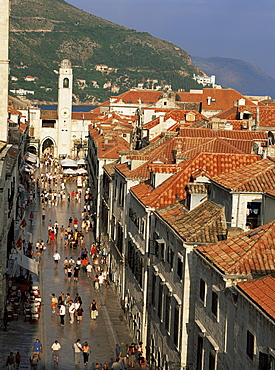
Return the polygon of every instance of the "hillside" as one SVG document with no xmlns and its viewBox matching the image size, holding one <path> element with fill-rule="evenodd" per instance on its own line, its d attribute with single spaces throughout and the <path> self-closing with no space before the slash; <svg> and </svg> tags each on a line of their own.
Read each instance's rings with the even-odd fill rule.
<svg viewBox="0 0 275 370">
<path fill-rule="evenodd" d="M 214 57 L 210 58 L 192 57 L 192 62 L 209 76 L 213 74 L 216 75 L 216 82 L 226 88 L 233 88 L 242 93 L 242 94 L 255 95 L 268 95 L 275 99 L 275 80 L 260 68 L 256 66 L 240 60 L 228 58 Z"/>
<path fill-rule="evenodd" d="M 86 79 L 86 84 L 79 88 L 75 85 L 74 92 L 81 101 L 93 100 L 93 97 L 104 100 L 116 92 L 120 93 L 142 82 L 146 86 L 169 84 L 174 90 L 187 89 L 198 86 L 190 77 L 199 70 L 192 65 L 190 57 L 187 52 L 169 42 L 160 40 L 147 33 L 139 32 L 115 24 L 85 12 L 61 0 L 11 0 L 10 43 L 10 58 L 11 76 L 18 78 L 18 81 L 11 81 L 10 89 L 22 88 L 35 91 L 35 97 L 44 100 L 56 100 L 57 94 L 56 84 L 57 80 L 56 70 L 58 70 L 60 61 L 65 58 L 70 59 L 73 66 L 75 79 Z M 108 72 L 96 71 L 94 66 L 104 64 L 111 68 Z M 25 82 L 24 77 L 29 75 L 37 78 L 35 82 Z M 107 83 L 104 90 L 102 86 Z"/>
</svg>

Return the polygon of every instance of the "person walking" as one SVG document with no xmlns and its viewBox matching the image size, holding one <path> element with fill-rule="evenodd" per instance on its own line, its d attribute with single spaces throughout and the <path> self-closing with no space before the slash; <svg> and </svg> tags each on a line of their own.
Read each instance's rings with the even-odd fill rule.
<svg viewBox="0 0 275 370">
<path fill-rule="evenodd" d="M 87 342 L 85 342 L 82 348 L 83 348 L 83 358 L 85 367 L 87 364 L 88 366 L 88 362 L 89 356 L 91 352 L 90 348 Z"/>
<path fill-rule="evenodd" d="M 61 257 L 57 250 L 56 250 L 54 254 L 53 253 L 54 265 L 54 269 L 57 269 L 59 260 L 61 259 Z"/>
<path fill-rule="evenodd" d="M 66 256 L 63 263 L 64 273 L 66 275 L 67 275 L 68 269 L 69 261 L 67 257 Z"/>
<path fill-rule="evenodd" d="M 38 368 L 38 363 L 40 360 L 40 358 L 38 354 L 36 353 L 34 353 L 30 358 L 31 369 L 33 370 L 37 370 Z"/>
<path fill-rule="evenodd" d="M 49 295 L 51 296 L 51 305 L 52 313 L 55 313 L 56 312 L 56 308 L 57 306 L 58 300 L 54 293 L 53 293 Z"/>
<path fill-rule="evenodd" d="M 100 291 L 99 290 L 99 279 L 97 274 L 94 279 L 94 287 L 96 292 Z"/>
<path fill-rule="evenodd" d="M 83 350 L 80 340 L 81 339 L 77 339 L 77 341 L 73 344 L 74 356 L 75 365 L 78 366 L 79 366 L 81 357 L 81 353 Z"/>
<path fill-rule="evenodd" d="M 86 267 L 87 277 L 88 279 L 91 278 L 92 274 L 92 266 L 89 261 Z"/>
<path fill-rule="evenodd" d="M 64 326 L 64 320 L 66 312 L 66 306 L 63 304 L 65 303 L 61 304 L 61 305 L 59 309 L 60 321 L 60 325 L 63 326 Z"/>
<path fill-rule="evenodd" d="M 72 272 L 73 270 L 71 265 L 69 264 L 67 268 L 67 272 L 68 282 L 69 284 L 71 282 Z"/>
<path fill-rule="evenodd" d="M 119 363 L 119 358 L 116 358 L 116 361 L 112 364 L 111 369 L 114 370 L 122 370 L 122 367 L 120 361 Z"/>
<path fill-rule="evenodd" d="M 103 276 L 101 272 L 99 276 L 98 275 L 99 287 L 99 291 L 102 292 L 103 292 L 104 277 Z"/>
<path fill-rule="evenodd" d="M 127 353 L 129 361 L 129 366 L 133 368 L 134 367 L 135 359 L 135 343 L 132 343 L 128 348 Z"/>
<path fill-rule="evenodd" d="M 74 323 L 75 311 L 75 305 L 73 301 L 71 300 L 69 303 L 69 311 L 68 309 L 70 318 L 70 324 L 73 324 Z"/>
<path fill-rule="evenodd" d="M 39 339 L 36 339 L 32 346 L 32 350 L 33 354 L 35 354 L 40 355 L 38 354 L 42 353 L 43 349 L 42 345 Z"/>
<path fill-rule="evenodd" d="M 77 315 L 77 320 L 78 324 L 80 324 L 81 326 L 82 322 L 83 316 L 84 311 L 81 304 L 80 304 L 76 311 Z"/>
<path fill-rule="evenodd" d="M 122 368 L 125 369 L 127 369 L 127 348 L 128 348 L 126 344 L 123 343 L 125 342 L 121 342 L 121 344 L 119 348 L 120 352 L 120 356 L 119 354 L 120 360 L 121 365 L 122 363 Z"/>
<path fill-rule="evenodd" d="M 15 365 L 15 358 L 12 351 L 11 353 L 10 351 L 10 353 L 6 360 L 6 368 L 9 370 L 10 370 L 14 369 Z"/>
<path fill-rule="evenodd" d="M 96 320 L 96 318 L 98 314 L 98 306 L 95 300 L 94 299 L 90 305 L 91 318 L 92 320 Z"/>
<path fill-rule="evenodd" d="M 20 367 L 21 357 L 20 353 L 18 352 L 20 351 L 18 351 L 15 356 L 15 365 L 16 363 L 15 367 L 18 368 Z"/>
<path fill-rule="evenodd" d="M 76 265 L 74 268 L 74 282 L 77 283 L 78 281 L 80 268 L 79 265 Z"/>
<path fill-rule="evenodd" d="M 54 362 L 58 364 L 59 356 L 60 351 L 61 347 L 60 343 L 56 340 L 55 341 L 52 345 L 51 348 L 53 356 Z"/>
</svg>

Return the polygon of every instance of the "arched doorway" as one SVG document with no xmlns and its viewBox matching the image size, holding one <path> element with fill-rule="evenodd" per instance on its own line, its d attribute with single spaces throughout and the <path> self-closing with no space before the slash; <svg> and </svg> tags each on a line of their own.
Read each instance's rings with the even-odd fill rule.
<svg viewBox="0 0 275 370">
<path fill-rule="evenodd" d="M 37 148 L 35 146 L 31 145 L 28 147 L 28 152 L 33 153 L 31 154 L 37 155 Z"/>
<path fill-rule="evenodd" d="M 54 143 L 52 139 L 48 138 L 43 142 L 42 147 L 42 153 L 45 154 L 49 154 L 54 155 Z"/>
</svg>

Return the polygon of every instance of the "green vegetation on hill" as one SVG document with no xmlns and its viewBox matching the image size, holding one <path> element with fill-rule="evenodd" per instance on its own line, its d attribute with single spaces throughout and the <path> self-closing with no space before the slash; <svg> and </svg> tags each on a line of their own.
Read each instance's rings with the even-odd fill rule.
<svg viewBox="0 0 275 370">
<path fill-rule="evenodd" d="M 120 87 L 119 93 L 123 92 L 139 83 L 144 83 L 144 86 L 152 86 L 151 82 L 146 80 L 157 80 L 159 85 L 171 84 L 173 90 L 183 89 L 187 90 L 200 86 L 191 78 L 194 73 L 198 73 L 198 68 L 192 65 L 189 55 L 183 50 L 169 42 L 157 39 L 147 33 L 139 32 L 123 27 L 87 13 L 61 0 L 11 0 L 10 53 L 11 76 L 19 77 L 19 81 L 10 83 L 10 89 L 20 88 L 35 90 L 35 98 L 41 100 L 55 101 L 57 97 L 57 76 L 54 70 L 58 70 L 60 61 L 66 58 L 71 60 L 73 67 L 75 79 L 80 78 L 86 80 L 87 84 L 84 89 L 74 88 L 74 94 L 83 102 L 95 98 L 100 101 L 104 101 L 111 95 L 115 95 L 114 89 L 103 89 L 103 83 L 110 82 L 111 86 Z M 104 64 L 117 70 L 108 74 L 97 71 L 93 68 L 99 64 Z M 36 83 L 26 83 L 23 78 L 27 75 L 38 77 Z M 93 87 L 92 80 L 96 80 L 99 88 Z"/>
</svg>

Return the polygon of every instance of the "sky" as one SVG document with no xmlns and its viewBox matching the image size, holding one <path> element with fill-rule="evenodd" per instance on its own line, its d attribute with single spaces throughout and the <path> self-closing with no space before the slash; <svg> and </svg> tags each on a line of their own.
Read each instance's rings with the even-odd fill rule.
<svg viewBox="0 0 275 370">
<path fill-rule="evenodd" d="M 71 4 L 90 13 L 123 26 L 143 32 L 147 32 L 156 37 L 171 42 L 186 51 L 192 56 L 209 57 L 221 57 L 239 59 L 257 65 L 275 79 L 275 0 L 269 0 L 147 0 L 66 0 Z"/>
</svg>

